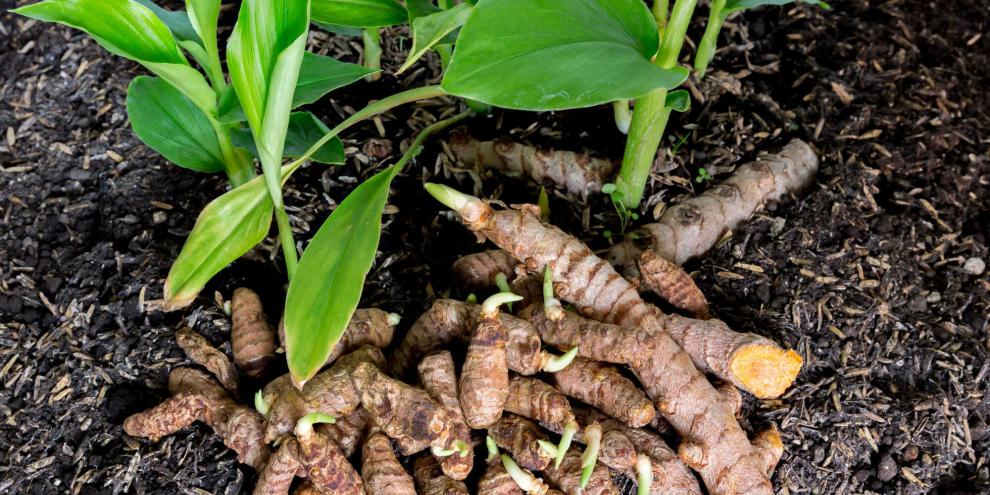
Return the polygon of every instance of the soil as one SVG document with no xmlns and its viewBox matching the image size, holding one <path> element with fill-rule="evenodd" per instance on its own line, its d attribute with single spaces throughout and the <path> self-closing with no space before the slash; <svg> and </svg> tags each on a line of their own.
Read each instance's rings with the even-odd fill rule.
<svg viewBox="0 0 990 495">
<path fill-rule="evenodd" d="M 723 33 L 714 73 L 695 86 L 695 107 L 673 123 L 641 217 L 646 221 L 662 205 L 709 185 L 693 181 L 702 165 L 718 180 L 743 161 L 798 136 L 814 144 L 823 161 L 816 185 L 796 200 L 760 215 L 703 259 L 689 264 L 719 317 L 738 330 L 762 333 L 798 350 L 807 360 L 796 386 L 778 401 L 747 400 L 744 427 L 779 423 L 788 449 L 773 478 L 779 493 L 990 493 L 990 334 L 990 279 L 977 260 L 987 262 L 990 237 L 990 114 L 985 93 L 990 84 L 990 12 L 980 0 L 942 2 L 837 2 L 828 13 L 807 5 L 760 9 L 735 18 Z M 128 127 L 124 102 L 127 83 L 142 69 L 109 54 L 80 32 L 14 17 L 0 1 L 0 66 L 0 343 L 0 492 L 22 494 L 249 493 L 255 477 L 203 424 L 151 444 L 122 434 L 124 417 L 163 399 L 168 370 L 187 361 L 172 339 L 175 328 L 188 323 L 229 352 L 228 323 L 213 295 L 227 298 L 238 284 L 258 289 L 276 318 L 284 281 L 270 240 L 220 275 L 189 310 L 166 314 L 155 309 L 164 278 L 202 206 L 225 189 L 223 179 L 175 168 L 136 139 Z M 420 188 L 423 178 L 440 174 L 470 190 L 480 177 L 483 193 L 512 202 L 536 200 L 534 184 L 482 174 L 456 173 L 435 139 L 424 154 L 394 184 L 380 249 L 361 303 L 402 313 L 408 322 L 449 289 L 448 266 L 457 256 L 480 248 L 467 231 L 442 214 Z M 303 242 L 355 184 L 396 159 L 417 128 L 456 106 L 452 99 L 400 109 L 348 132 L 349 162 L 339 167 L 312 166 L 295 176 L 286 197 Z M 469 124 L 477 137 L 512 136 L 539 144 L 621 156 L 622 142 L 606 108 L 541 114 L 498 111 Z M 551 219 L 598 248 L 608 247 L 607 232 L 621 236 L 618 216 L 601 197 L 584 204 L 553 194 Z M 312 108 L 329 123 L 396 89 L 436 82 L 439 72 L 434 58 L 410 76 L 361 84 Z M 354 62 L 361 47 L 352 39 L 319 34 L 311 39 L 312 47 Z M 409 42 L 403 30 L 390 30 L 386 40 L 385 70 L 396 69 Z"/>
</svg>

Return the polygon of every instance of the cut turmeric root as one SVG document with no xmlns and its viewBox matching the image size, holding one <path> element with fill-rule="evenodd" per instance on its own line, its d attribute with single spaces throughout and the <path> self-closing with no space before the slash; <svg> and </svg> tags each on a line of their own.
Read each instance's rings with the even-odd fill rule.
<svg viewBox="0 0 990 495">
<path fill-rule="evenodd" d="M 634 427 L 641 427 L 647 425 L 654 419 L 656 412 L 652 402 L 638 386 L 619 372 L 616 368 L 587 358 L 576 358 L 568 367 L 553 375 L 554 382 L 558 389 L 565 394 L 597 408 L 609 415 Z"/>
<path fill-rule="evenodd" d="M 753 444 L 763 459 L 765 469 L 768 475 L 772 475 L 784 452 L 784 445 L 780 434 L 775 424 L 771 424 L 768 428 L 759 432 L 753 440 Z"/>
<path fill-rule="evenodd" d="M 596 256 L 579 241 L 557 229 L 541 223 L 536 207 L 527 206 L 520 210 L 496 211 L 480 200 L 445 187 L 427 184 L 428 191 L 458 213 L 469 228 L 487 238 L 525 264 L 530 273 L 541 273 L 546 266 L 551 266 L 554 287 L 559 296 L 577 306 L 583 313 L 601 320 L 626 325 L 630 328 L 614 327 L 598 342 L 582 339 L 568 342 L 571 346 L 581 344 L 580 355 L 594 359 L 608 360 L 606 356 L 591 355 L 584 347 L 590 344 L 594 349 L 613 348 L 608 352 L 627 354 L 629 359 L 622 362 L 630 365 L 661 412 L 686 440 L 687 446 L 696 446 L 703 456 L 682 456 L 691 467 L 699 472 L 712 493 L 771 494 L 772 487 L 755 451 L 729 409 L 720 403 L 718 393 L 692 363 L 692 359 L 664 330 L 665 324 L 641 298 L 635 289 L 606 262 Z M 562 327 L 565 320 L 536 324 L 547 341 L 545 327 Z M 614 350 L 615 346 L 630 343 L 615 340 L 632 338 L 636 346 L 620 351 Z M 527 320 L 534 313 L 542 313 L 542 309 L 527 312 Z M 702 354 L 697 361 L 706 362 Z"/>
<path fill-rule="evenodd" d="M 413 479 L 405 470 L 396 457 L 389 438 L 379 431 L 372 431 L 365 440 L 363 448 L 361 475 L 368 493 L 388 495 L 417 495 Z"/>
<path fill-rule="evenodd" d="M 130 416 L 124 421 L 124 430 L 129 435 L 157 441 L 162 437 L 174 433 L 198 420 L 210 426 L 223 441 L 226 446 L 237 453 L 239 461 L 259 470 L 268 462 L 270 451 L 263 440 L 264 418 L 254 410 L 235 402 L 219 382 L 205 373 L 191 368 L 175 368 L 169 376 L 169 388 L 172 396 L 164 402 L 150 409 Z"/>
<path fill-rule="evenodd" d="M 446 475 L 440 465 L 434 457 L 427 455 L 421 455 L 414 460 L 413 467 L 413 476 L 419 495 L 470 495 L 467 487 L 463 481 L 456 480 Z"/>
<path fill-rule="evenodd" d="M 275 334 L 266 317 L 260 299 L 256 293 L 249 289 L 242 287 L 235 290 L 231 302 L 231 342 L 235 363 L 250 376 L 255 377 L 262 376 L 274 360 L 275 354 Z"/>
<path fill-rule="evenodd" d="M 471 444 L 470 429 L 466 423 L 458 398 L 458 384 L 454 362 L 452 357 L 448 351 L 443 351 L 426 356 L 418 366 L 418 373 L 424 390 L 435 400 L 446 408 L 451 422 L 452 436 L 466 445 Z M 438 459 L 444 474 L 455 480 L 464 480 L 470 472 L 474 462 L 473 450 L 468 449 L 464 455 L 449 455 Z"/>
<path fill-rule="evenodd" d="M 493 141 L 477 141 L 465 132 L 455 133 L 449 142 L 451 149 L 459 160 L 469 165 L 478 165 L 512 175 L 526 176 L 538 182 L 549 180 L 571 193 L 586 197 L 591 193 L 597 193 L 612 175 L 616 165 L 612 160 L 592 157 L 587 154 L 560 150 L 544 150 L 505 139 Z"/>
<path fill-rule="evenodd" d="M 231 361 L 223 352 L 216 348 L 200 334 L 187 327 L 183 327 L 176 332 L 176 341 L 190 359 L 210 371 L 220 382 L 226 390 L 236 397 L 239 395 L 239 382 L 236 369 Z"/>
</svg>

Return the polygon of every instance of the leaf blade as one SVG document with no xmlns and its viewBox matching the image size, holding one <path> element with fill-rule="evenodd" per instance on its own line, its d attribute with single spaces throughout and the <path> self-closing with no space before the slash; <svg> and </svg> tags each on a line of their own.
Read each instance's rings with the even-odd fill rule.
<svg viewBox="0 0 990 495">
<path fill-rule="evenodd" d="M 398 74 L 403 72 L 411 66 L 435 45 L 439 43 L 449 34 L 461 27 L 467 19 L 471 12 L 472 6 L 466 3 L 461 3 L 447 10 L 443 10 L 429 15 L 417 17 L 412 21 L 413 45 L 409 52 L 407 59 L 396 72 Z"/>
<path fill-rule="evenodd" d="M 213 276 L 264 239 L 270 228 L 273 210 L 273 205 L 262 178 L 258 177 L 239 187 L 227 192 L 209 203 L 200 214 L 181 251 L 173 264 L 165 281 L 163 306 L 166 311 L 179 309 L 190 304 Z"/>
<path fill-rule="evenodd" d="M 634 99 L 662 87 L 671 88 L 680 84 L 688 75 L 682 68 L 662 69 L 649 61 L 658 48 L 659 36 L 653 19 L 645 5 L 637 0 L 482 0 L 474 9 L 461 30 L 452 60 L 441 85 L 449 93 L 501 107 L 529 110 L 553 110 L 591 106 L 621 99 Z M 624 74 L 617 80 L 614 74 Z"/>
<path fill-rule="evenodd" d="M 179 91 L 162 79 L 148 76 L 137 76 L 129 85 L 127 95 L 127 113 L 135 134 L 147 145 L 170 161 L 182 167 L 201 172 L 218 172 L 224 170 L 223 158 L 215 132 L 206 115 L 190 100 Z"/>
<path fill-rule="evenodd" d="M 407 19 L 406 9 L 399 3 L 393 0 L 314 0 L 312 4 L 311 17 L 314 22 L 360 28 L 383 27 L 404 23 Z"/>
<path fill-rule="evenodd" d="M 313 376 L 324 363 L 343 332 L 359 302 L 364 280 L 372 264 L 380 237 L 381 217 L 391 182 L 400 169 L 395 165 L 371 177 L 348 195 L 321 227 L 303 254 L 296 276 L 290 284 L 286 301 L 285 318 L 286 352 L 290 370 L 296 383 L 301 383 Z"/>
</svg>

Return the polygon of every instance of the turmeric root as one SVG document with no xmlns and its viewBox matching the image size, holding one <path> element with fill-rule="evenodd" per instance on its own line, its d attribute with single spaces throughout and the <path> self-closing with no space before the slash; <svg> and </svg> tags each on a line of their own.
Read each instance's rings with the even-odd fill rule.
<svg viewBox="0 0 990 495">
<path fill-rule="evenodd" d="M 476 324 L 476 318 L 472 310 L 474 306 L 450 299 L 441 299 L 434 302 L 430 309 L 418 318 L 414 323 L 391 357 L 392 366 L 395 376 L 402 376 L 415 365 L 419 358 L 425 354 L 449 342 L 462 338 L 466 335 L 470 335 Z"/>
<path fill-rule="evenodd" d="M 290 437 L 281 444 L 260 473 L 258 481 L 253 492 L 254 495 L 287 495 L 292 483 L 296 477 L 307 477 L 308 473 L 302 462 L 298 441 Z M 297 493 L 302 492 L 301 488 Z"/>
<path fill-rule="evenodd" d="M 305 416 L 299 420 L 294 431 L 299 445 L 298 451 L 301 462 L 308 472 L 308 478 L 319 491 L 326 495 L 363 495 L 364 491 L 361 478 L 347 459 L 330 439 L 314 430 L 312 423 L 316 420 L 331 419 L 320 413 L 313 413 Z"/>
<path fill-rule="evenodd" d="M 641 427 L 651 423 L 656 413 L 653 404 L 642 390 L 634 383 L 623 375 L 615 368 L 587 358 L 577 358 L 567 367 L 552 376 L 557 388 L 565 394 L 597 408 L 609 415 L 634 427 Z"/>
<path fill-rule="evenodd" d="M 470 228 L 484 235 L 518 259 L 524 260 L 529 272 L 541 272 L 549 264 L 552 270 L 555 289 L 561 297 L 574 304 L 582 314 L 595 319 L 629 327 L 646 329 L 649 334 L 657 333 L 656 342 L 666 354 L 676 354 L 682 346 L 695 365 L 762 398 L 778 397 L 792 383 L 800 368 L 801 357 L 792 351 L 786 351 L 767 339 L 734 333 L 723 323 L 716 320 L 692 320 L 673 315 L 668 316 L 643 301 L 634 287 L 621 277 L 608 263 L 597 257 L 579 241 L 556 228 L 542 224 L 532 205 L 523 206 L 521 210 L 503 210 L 497 212 L 480 200 L 448 188 L 430 184 L 430 191 L 456 208 Z M 695 371 L 686 370 L 685 380 Z"/>
<path fill-rule="evenodd" d="M 404 383 L 387 376 L 371 363 L 364 362 L 357 365 L 351 376 L 355 389 L 359 390 L 361 406 L 368 411 L 376 425 L 389 437 L 398 440 L 403 455 L 410 455 L 428 447 L 433 447 L 437 449 L 457 451 L 459 455 L 470 447 L 459 443 L 452 433 L 451 423 L 446 408 L 431 399 L 427 393 L 421 389 Z"/>
<path fill-rule="evenodd" d="M 405 470 L 396 457 L 389 438 L 379 431 L 372 431 L 366 439 L 363 447 L 361 475 L 368 493 L 394 495 L 417 495 L 413 479 Z"/>
<path fill-rule="evenodd" d="M 384 365 L 385 359 L 380 350 L 374 347 L 366 346 L 342 357 L 329 369 L 319 373 L 306 383 L 301 390 L 295 388 L 288 374 L 275 379 L 262 389 L 262 401 L 268 408 L 265 442 L 272 442 L 290 433 L 299 419 L 309 413 L 320 412 L 338 417 L 350 414 L 360 404 L 361 396 L 352 381 L 352 375 L 356 367 L 361 363 L 370 363 L 380 366 Z"/>
<path fill-rule="evenodd" d="M 455 341 L 470 342 L 473 329 L 477 326 L 480 306 L 449 299 L 436 300 L 431 308 L 416 321 L 391 357 L 394 375 L 401 376 L 422 356 Z M 542 343 L 538 333 L 530 323 L 505 313 L 499 313 L 498 318 L 507 334 L 506 351 L 507 364 L 510 370 L 523 375 L 531 375 L 541 371 L 555 372 L 567 365 L 573 357 L 575 353 L 558 356 L 542 350 Z"/>
<path fill-rule="evenodd" d="M 416 458 L 413 464 L 413 476 L 419 495 L 469 495 L 469 491 L 463 481 L 456 480 L 446 475 L 440 465 L 434 457 L 427 455 L 423 455 Z"/>
<path fill-rule="evenodd" d="M 541 282 L 539 278 L 526 275 L 517 276 L 516 269 L 518 262 L 507 253 L 501 250 L 489 250 L 462 256 L 452 266 L 453 275 L 458 284 L 473 293 L 489 293 L 496 289 L 500 291 L 509 291 L 523 297 L 518 307 L 525 307 L 538 301 L 541 296 Z"/>
<path fill-rule="evenodd" d="M 275 336 L 272 328 L 267 321 L 260 299 L 256 293 L 247 288 L 241 287 L 234 291 L 231 304 L 231 342 L 235 363 L 251 377 L 261 377 L 275 359 Z"/>
<path fill-rule="evenodd" d="M 680 267 L 664 258 L 658 256 L 652 251 L 647 250 L 642 252 L 637 263 L 638 269 L 635 275 L 639 280 L 640 286 L 650 289 L 672 305 L 689 313 L 699 319 L 708 319 L 710 316 L 708 303 L 706 298 L 689 274 Z"/>
<path fill-rule="evenodd" d="M 701 453 L 701 457 L 682 457 L 685 463 L 700 473 L 712 493 L 770 493 L 769 480 L 758 461 L 758 455 L 749 443 L 729 407 L 722 402 L 720 394 L 692 367 L 685 353 L 672 344 L 665 334 L 643 330 L 634 330 L 584 319 L 568 312 L 563 319 L 554 322 L 544 317 L 541 309 L 532 307 L 525 310 L 527 318 L 535 324 L 547 342 L 568 345 L 581 341 L 580 353 L 590 352 L 587 357 L 604 360 L 625 354 L 613 351 L 616 346 L 634 344 L 641 355 L 631 357 L 630 365 L 658 409 L 694 449 L 693 453 Z M 596 349 L 601 355 L 591 355 Z M 683 450 L 683 443 L 681 454 L 693 452 Z M 736 484 L 727 484 L 730 478 Z"/>
<path fill-rule="evenodd" d="M 509 393 L 505 406 L 505 411 L 536 420 L 551 430 L 561 434 L 561 440 L 557 447 L 557 455 L 553 461 L 558 466 L 562 460 L 579 428 L 569 402 L 565 396 L 548 384 L 540 380 L 529 378 L 515 377 L 510 381 Z"/>
<path fill-rule="evenodd" d="M 593 409 L 579 408 L 574 411 L 580 422 L 589 423 L 597 420 L 604 431 L 602 453 L 605 449 L 605 440 L 611 432 L 620 433 L 631 442 L 638 456 L 646 456 L 650 458 L 651 483 L 648 493 L 658 495 L 670 493 L 700 495 L 701 491 L 696 478 L 658 434 L 642 428 L 632 428 L 617 420 L 608 417 Z M 639 478 L 641 473 L 634 473 L 632 469 L 619 469 L 632 479 Z M 606 460 L 605 456 L 600 456 L 604 464 Z M 606 463 L 610 467 L 615 467 Z"/>
<path fill-rule="evenodd" d="M 239 388 L 237 371 L 230 359 L 223 352 L 216 348 L 200 334 L 187 327 L 183 327 L 176 332 L 176 341 L 190 359 L 208 370 L 218 379 L 225 389 L 235 397 L 239 395 Z"/>
<path fill-rule="evenodd" d="M 488 454 L 486 461 L 486 469 L 479 481 L 477 491 L 478 495 L 523 495 L 525 494 L 508 473 L 501 459 L 496 442 L 490 437 L 486 437 L 486 444 Z"/>
<path fill-rule="evenodd" d="M 694 257 L 700 256 L 717 244 L 725 235 L 768 204 L 780 201 L 786 196 L 806 188 L 814 179 L 818 166 L 818 159 L 813 149 L 806 143 L 795 138 L 776 154 L 767 154 L 737 168 L 730 178 L 699 195 L 667 209 L 657 223 L 644 225 L 639 232 L 639 238 L 649 243 L 649 248 L 660 257 L 679 265 Z M 610 254 L 610 260 L 622 265 L 636 262 L 639 256 L 638 242 L 629 240 L 616 245 Z"/>
<path fill-rule="evenodd" d="M 556 455 L 556 448 L 550 443 L 548 438 L 536 424 L 525 418 L 508 412 L 489 428 L 488 433 L 498 446 L 510 453 L 511 457 L 522 467 L 531 470 L 540 471 L 550 464 Z"/>
<path fill-rule="evenodd" d="M 467 424 L 473 428 L 482 429 L 491 426 L 501 416 L 508 393 L 508 368 L 506 352 L 507 332 L 500 320 L 498 306 L 504 303 L 519 300 L 519 296 L 509 293 L 501 293 L 487 299 L 482 306 L 478 324 L 472 336 L 462 369 L 462 376 L 459 391 L 460 402 Z"/>
<path fill-rule="evenodd" d="M 514 278 L 515 268 L 518 263 L 512 256 L 500 249 L 484 251 L 463 256 L 454 262 L 451 268 L 454 280 L 466 291 L 480 293 L 485 293 L 496 285 L 496 278 L 500 275 L 509 279 Z"/>
<path fill-rule="evenodd" d="M 124 421 L 124 430 L 128 435 L 145 438 L 156 441 L 163 436 L 171 434 L 199 420 L 210 426 L 223 441 L 226 446 L 237 453 L 239 461 L 259 470 L 267 463 L 270 452 L 263 439 L 264 418 L 254 410 L 236 403 L 219 382 L 204 372 L 190 368 L 175 368 L 169 376 L 169 389 L 173 396 L 157 406 L 129 417 Z"/>
<path fill-rule="evenodd" d="M 336 417 L 335 423 L 326 423 L 316 425 L 317 431 L 331 439 L 338 447 L 344 456 L 350 458 L 357 450 L 365 436 L 365 432 L 370 422 L 370 414 L 362 408 L 356 408 L 354 411 L 347 415 Z"/>
<path fill-rule="evenodd" d="M 458 385 L 455 366 L 451 354 L 447 351 L 442 351 L 430 355 L 423 359 L 417 367 L 420 380 L 425 391 L 435 400 L 446 408 L 451 422 L 452 435 L 466 445 L 471 444 L 470 429 L 466 423 L 458 398 Z M 462 480 L 466 478 L 472 469 L 474 460 L 473 450 L 468 449 L 465 455 L 449 455 L 438 459 L 444 474 L 455 480 Z"/>
<path fill-rule="evenodd" d="M 581 456 L 575 452 L 569 450 L 559 467 L 548 466 L 544 472 L 547 479 L 550 483 L 569 495 L 619 495 L 619 491 L 613 482 L 607 468 L 601 464 L 595 466 L 588 479 L 586 486 L 582 489 L 580 485 L 583 467 Z"/>
<path fill-rule="evenodd" d="M 768 476 L 772 475 L 784 452 L 784 446 L 779 432 L 775 424 L 771 424 L 768 428 L 759 432 L 753 440 L 753 444 L 757 451 L 761 456 L 764 462 L 764 466 Z"/>
<path fill-rule="evenodd" d="M 472 138 L 466 133 L 457 133 L 450 139 L 450 147 L 459 160 L 470 165 L 479 165 L 513 175 L 525 175 L 538 182 L 548 179 L 572 193 L 586 198 L 588 194 L 600 192 L 602 185 L 612 176 L 616 163 L 607 159 L 592 157 L 586 154 L 560 150 L 542 150 L 532 146 L 524 145 L 505 139 L 493 141 L 478 141 Z"/>
<path fill-rule="evenodd" d="M 541 272 L 549 263 L 558 295 L 597 319 L 628 325 L 629 329 L 618 327 L 604 335 L 607 340 L 595 342 L 585 339 L 569 342 L 571 346 L 581 344 L 580 355 L 606 361 L 604 356 L 590 355 L 584 347 L 590 344 L 593 349 L 614 348 L 622 340 L 632 338 L 638 345 L 621 353 L 631 354 L 628 362 L 660 411 L 687 441 L 680 451 L 688 453 L 683 447 L 696 447 L 701 456 L 686 456 L 689 466 L 699 471 L 711 493 L 772 494 L 771 484 L 746 436 L 727 407 L 720 403 L 718 394 L 693 364 L 691 358 L 664 330 L 664 324 L 633 288 L 605 261 L 597 257 L 577 239 L 541 222 L 535 207 L 497 211 L 478 199 L 441 186 L 428 185 L 428 191 L 459 213 L 466 225 L 525 263 L 531 273 Z M 770 366 L 771 378 L 758 377 L 761 382 L 779 378 L 781 370 L 776 366 Z M 562 326 L 566 319 L 550 321 L 536 327 Z M 750 375 L 742 383 L 752 383 Z M 793 376 L 785 378 L 788 385 Z M 760 353 L 771 358 L 772 353 Z"/>
</svg>

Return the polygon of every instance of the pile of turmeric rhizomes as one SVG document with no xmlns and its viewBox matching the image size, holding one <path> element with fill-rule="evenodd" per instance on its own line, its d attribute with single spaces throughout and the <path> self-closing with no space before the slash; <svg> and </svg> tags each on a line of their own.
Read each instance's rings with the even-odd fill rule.
<svg viewBox="0 0 990 495">
<path fill-rule="evenodd" d="M 125 420 L 126 433 L 155 440 L 197 421 L 207 423 L 240 458 L 260 473 L 254 494 L 288 494 L 297 478 L 304 478 L 294 493 L 325 494 L 535 494 L 554 493 L 619 494 L 615 474 L 634 480 L 639 493 L 702 493 L 696 473 L 710 494 L 770 494 L 770 476 L 784 449 L 774 425 L 748 438 L 736 419 L 742 404 L 739 388 L 761 398 L 779 397 L 796 378 L 802 358 L 760 336 L 736 333 L 710 315 L 704 297 L 674 259 L 658 255 L 660 236 L 651 238 L 652 246 L 625 244 L 612 251 L 612 259 L 640 285 L 636 287 L 576 239 L 543 222 L 532 204 L 496 211 L 486 202 L 443 186 L 427 185 L 431 194 L 456 211 L 466 226 L 501 249 L 466 256 L 453 265 L 453 274 L 461 286 L 480 293 L 498 292 L 480 304 L 442 298 L 416 320 L 397 344 L 390 347 L 398 317 L 377 309 L 358 309 L 323 371 L 297 390 L 287 374 L 274 379 L 255 395 L 254 408 L 240 402 L 238 371 L 225 354 L 190 329 L 179 330 L 176 338 L 189 357 L 208 371 L 177 367 L 170 376 L 171 399 Z M 231 334 L 234 363 L 252 377 L 265 377 L 275 358 L 276 338 L 254 293 L 242 288 L 233 293 Z M 808 183 L 808 173 L 795 173 L 796 161 L 784 167 L 741 167 L 737 175 L 773 174 L 774 187 L 751 191 L 752 180 L 729 182 L 736 194 L 717 192 L 684 205 L 706 212 L 713 203 L 737 204 L 751 211 Z M 637 288 L 650 288 L 695 314 L 697 319 L 664 313 L 641 299 Z M 664 439 L 678 440 L 676 453 Z M 721 381 L 713 387 L 705 372 Z"/>
</svg>

